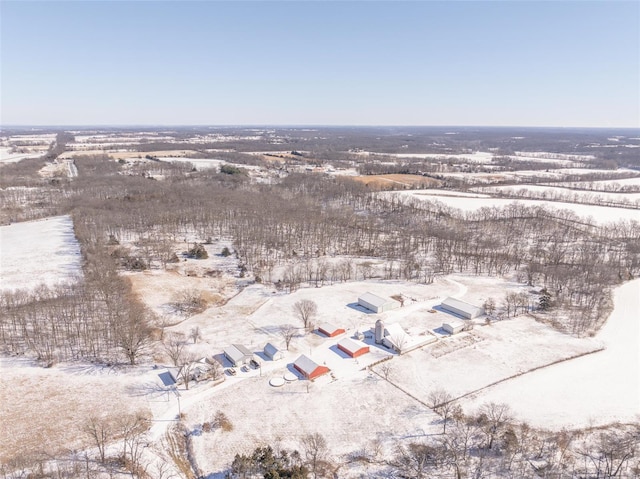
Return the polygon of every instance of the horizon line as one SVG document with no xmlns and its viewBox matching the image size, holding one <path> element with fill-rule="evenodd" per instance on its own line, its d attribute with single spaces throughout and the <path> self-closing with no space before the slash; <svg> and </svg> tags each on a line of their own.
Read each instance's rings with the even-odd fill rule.
<svg viewBox="0 0 640 479">
<path fill-rule="evenodd" d="M 381 124 L 377 125 L 355 124 L 278 124 L 256 123 L 230 124 L 193 124 L 135 123 L 75 124 L 14 124 L 0 125 L 0 130 L 12 128 L 46 128 L 53 129 L 76 128 L 200 128 L 450 128 L 515 129 L 576 129 L 609 130 L 640 130 L 640 125 L 636 126 L 569 126 L 547 125 L 542 126 L 514 125 L 449 125 Z"/>
</svg>

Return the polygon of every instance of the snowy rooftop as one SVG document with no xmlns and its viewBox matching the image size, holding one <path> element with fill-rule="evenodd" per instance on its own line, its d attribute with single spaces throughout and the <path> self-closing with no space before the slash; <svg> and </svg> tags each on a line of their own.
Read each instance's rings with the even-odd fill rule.
<svg viewBox="0 0 640 479">
<path fill-rule="evenodd" d="M 358 341 L 348 338 L 343 338 L 337 343 L 339 347 L 343 348 L 351 352 L 356 352 L 365 347 L 367 347 L 367 345 Z"/>
<path fill-rule="evenodd" d="M 301 355 L 295 362 L 295 366 L 306 374 L 309 375 L 319 367 L 317 363 L 310 358 L 305 355 Z"/>
<path fill-rule="evenodd" d="M 244 346 L 240 344 L 234 344 L 225 348 L 224 349 L 224 353 L 235 362 L 239 362 L 243 360 L 248 357 L 252 357 L 253 353 Z"/>
<path fill-rule="evenodd" d="M 476 306 L 471 304 L 452 297 L 448 297 L 440 304 L 444 307 L 451 307 L 469 314 L 469 315 L 473 316 L 481 314 L 482 309 Z"/>
<path fill-rule="evenodd" d="M 369 292 L 363 294 L 359 297 L 359 301 L 363 301 L 377 307 L 380 307 L 392 301 L 392 300 L 384 298 Z"/>
</svg>

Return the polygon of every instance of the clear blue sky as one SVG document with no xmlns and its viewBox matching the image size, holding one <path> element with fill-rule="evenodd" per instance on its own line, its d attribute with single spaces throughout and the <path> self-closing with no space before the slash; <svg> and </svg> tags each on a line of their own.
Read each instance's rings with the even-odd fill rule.
<svg viewBox="0 0 640 479">
<path fill-rule="evenodd" d="M 173 125 L 196 124 L 223 125 L 450 125 L 640 127 L 640 2 L 594 1 L 505 1 L 322 2 L 300 1 L 277 2 L 55 1 L 1 1 L 1 125 Z"/>
</svg>

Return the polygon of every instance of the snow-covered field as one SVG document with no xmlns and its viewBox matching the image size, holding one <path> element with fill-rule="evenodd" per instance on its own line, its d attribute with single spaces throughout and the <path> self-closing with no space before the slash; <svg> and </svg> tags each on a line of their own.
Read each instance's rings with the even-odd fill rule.
<svg viewBox="0 0 640 479">
<path fill-rule="evenodd" d="M 598 201 L 607 202 L 626 203 L 634 205 L 640 201 L 640 193 L 604 192 L 577 190 L 564 187 L 533 185 L 519 185 L 515 186 L 496 186 L 480 188 L 480 191 L 489 193 L 502 192 L 509 194 L 520 193 L 523 189 L 537 197 L 553 199 L 554 198 L 570 202 L 575 201 Z"/>
<path fill-rule="evenodd" d="M 196 169 L 199 170 L 217 168 L 221 165 L 226 163 L 224 160 L 210 159 L 185 158 L 165 157 L 158 157 L 157 159 L 161 161 L 168 162 L 180 162 L 189 163 L 193 164 Z"/>
<path fill-rule="evenodd" d="M 589 175 L 598 175 L 605 179 L 612 175 L 612 170 L 604 170 L 581 168 L 559 168 L 561 169 L 537 170 L 499 171 L 488 173 L 458 172 L 446 172 L 438 173 L 438 175 L 447 178 L 453 178 L 463 180 L 475 184 L 490 184 L 499 181 L 511 181 L 521 183 L 525 183 L 529 181 L 533 178 L 553 180 L 561 180 L 565 179 L 569 176 L 583 177 Z M 608 181 L 618 181 L 616 180 L 605 180 Z"/>
<path fill-rule="evenodd" d="M 30 148 L 32 151 L 25 153 L 11 153 L 12 148 L 0 148 L 0 164 L 5 163 L 15 163 L 20 161 L 24 159 L 37 158 L 43 155 L 47 150 L 45 147 L 44 150 L 37 150 Z"/>
<path fill-rule="evenodd" d="M 427 201 L 439 202 L 453 208 L 466 212 L 476 211 L 484 207 L 504 207 L 513 203 L 528 206 L 541 206 L 554 210 L 568 210 L 585 219 L 591 219 L 597 223 L 603 224 L 623 220 L 631 220 L 640 221 L 640 212 L 636 209 L 620 208 L 605 206 L 597 206 L 585 204 L 539 200 L 528 200 L 500 198 L 483 198 L 463 196 L 449 196 L 438 194 L 428 194 L 421 190 L 407 190 L 390 193 L 385 193 L 415 198 Z"/>
<path fill-rule="evenodd" d="M 81 258 L 79 245 L 74 235 L 72 219 L 68 216 L 58 216 L 36 221 L 17 223 L 0 227 L 0 271 L 1 281 L 0 290 L 32 289 L 42 284 L 53 286 L 72 279 L 81 273 Z"/>
<path fill-rule="evenodd" d="M 527 374 L 483 391 L 471 400 L 463 402 L 465 408 L 472 409 L 488 401 L 509 403 L 519 419 L 534 425 L 551 428 L 574 427 L 608 424 L 615 421 L 640 421 L 640 280 L 636 279 L 616 289 L 615 294 L 615 308 L 607 323 L 597 334 L 596 339 L 605 343 L 605 350 Z"/>
</svg>

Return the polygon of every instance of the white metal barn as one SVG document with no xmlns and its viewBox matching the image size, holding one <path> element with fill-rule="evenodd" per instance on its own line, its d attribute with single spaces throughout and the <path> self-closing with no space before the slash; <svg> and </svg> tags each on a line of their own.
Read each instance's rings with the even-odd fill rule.
<svg viewBox="0 0 640 479">
<path fill-rule="evenodd" d="M 398 308 L 401 304 L 399 302 L 392 299 L 383 298 L 372 293 L 367 292 L 362 295 L 358 298 L 358 304 L 363 307 L 367 309 L 376 313 L 380 313 L 386 311 Z"/>
<path fill-rule="evenodd" d="M 253 357 L 253 353 L 244 346 L 239 344 L 234 344 L 230 346 L 223 349 L 224 356 L 231 362 L 234 367 L 242 366 L 248 364 Z"/>
<path fill-rule="evenodd" d="M 284 358 L 284 353 L 271 343 L 268 343 L 264 346 L 263 350 L 264 354 L 269 358 L 274 361 L 279 360 Z"/>
<path fill-rule="evenodd" d="M 442 327 L 447 333 L 452 334 L 452 335 L 460 332 L 463 331 L 465 324 L 459 321 L 449 321 L 444 323 L 443 322 Z"/>
<path fill-rule="evenodd" d="M 467 319 L 472 319 L 484 315 L 485 313 L 484 309 L 466 302 L 450 297 L 441 302 L 441 308 L 448 312 L 452 313 Z"/>
</svg>

